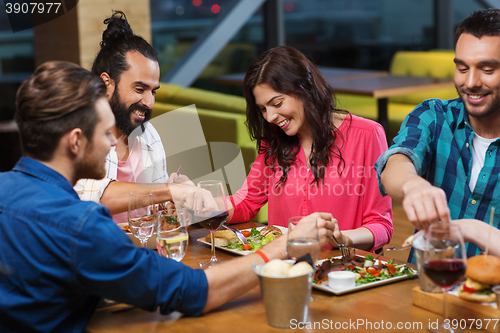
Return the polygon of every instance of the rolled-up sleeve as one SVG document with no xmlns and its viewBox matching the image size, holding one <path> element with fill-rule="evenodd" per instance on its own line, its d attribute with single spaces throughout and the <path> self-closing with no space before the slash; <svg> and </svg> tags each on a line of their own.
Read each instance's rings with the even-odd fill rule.
<svg viewBox="0 0 500 333">
<path fill-rule="evenodd" d="M 381 175 L 386 165 L 388 159 L 395 154 L 402 154 L 408 157 L 414 165 L 418 175 L 423 176 L 426 171 L 434 153 L 431 145 L 436 127 L 436 109 L 442 109 L 442 105 L 439 104 L 439 100 L 426 100 L 415 108 L 405 119 L 402 124 L 400 130 L 394 139 L 391 147 L 380 156 L 375 166 L 380 193 L 386 197 L 387 193 L 381 182 Z"/>
<path fill-rule="evenodd" d="M 386 151 L 380 156 L 375 165 L 375 169 L 377 172 L 377 178 L 379 186 L 379 189 L 382 195 L 386 197 L 387 193 L 381 181 L 381 174 L 384 169 L 388 159 L 395 154 L 402 154 L 406 156 L 411 160 L 414 165 L 416 169 L 418 174 L 421 174 L 422 162 L 420 158 L 416 152 L 411 149 L 403 147 L 392 147 Z"/>
<path fill-rule="evenodd" d="M 109 183 L 114 180 L 107 178 L 99 180 L 91 179 L 81 179 L 75 184 L 74 188 L 81 200 L 87 201 L 91 201 L 99 203 L 102 196 Z"/>
</svg>

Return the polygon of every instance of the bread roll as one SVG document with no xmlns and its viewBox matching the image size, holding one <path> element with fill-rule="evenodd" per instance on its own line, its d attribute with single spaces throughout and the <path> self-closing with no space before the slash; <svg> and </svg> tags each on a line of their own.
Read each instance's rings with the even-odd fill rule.
<svg viewBox="0 0 500 333">
<path fill-rule="evenodd" d="M 315 271 L 314 270 L 307 262 L 299 262 L 291 267 L 288 273 L 288 274 L 290 277 L 295 276 L 299 276 L 308 274 Z"/>
<path fill-rule="evenodd" d="M 495 285 L 500 284 L 500 258 L 490 255 L 487 256 L 483 255 L 477 255 L 479 256 L 470 257 L 467 261 L 466 276 L 478 282 L 486 284 Z"/>
<path fill-rule="evenodd" d="M 290 268 L 289 264 L 279 259 L 273 259 L 261 267 L 260 272 L 261 276 L 274 277 L 278 277 L 287 276 L 289 272 Z"/>
</svg>

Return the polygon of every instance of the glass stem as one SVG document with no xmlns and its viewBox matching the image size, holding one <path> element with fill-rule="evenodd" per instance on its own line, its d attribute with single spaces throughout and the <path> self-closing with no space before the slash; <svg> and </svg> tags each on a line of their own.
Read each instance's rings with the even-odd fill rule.
<svg viewBox="0 0 500 333">
<path fill-rule="evenodd" d="M 443 294 L 443 323 L 444 325 L 444 320 L 449 319 L 448 317 L 447 308 L 447 293 L 448 293 L 446 288 L 442 288 Z"/>
<path fill-rule="evenodd" d="M 141 239 L 140 241 L 141 243 L 141 247 L 146 248 L 147 244 L 147 239 L 145 240 Z"/>
<path fill-rule="evenodd" d="M 214 232 L 210 231 L 211 235 L 211 261 L 217 261 L 217 259 L 215 255 L 215 248 L 214 244 L 215 242 L 214 237 L 215 239 Z"/>
</svg>

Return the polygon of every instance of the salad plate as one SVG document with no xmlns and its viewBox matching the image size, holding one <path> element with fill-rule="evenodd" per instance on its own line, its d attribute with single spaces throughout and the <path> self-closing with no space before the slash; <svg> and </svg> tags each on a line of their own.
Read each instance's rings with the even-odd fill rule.
<svg viewBox="0 0 500 333">
<path fill-rule="evenodd" d="M 236 254 L 241 255 L 247 255 L 252 253 L 256 251 L 247 250 L 242 250 L 231 248 L 229 248 L 225 246 L 220 246 L 216 245 L 215 247 L 222 250 Z M 196 240 L 200 243 L 202 243 L 210 246 L 211 244 L 212 243 L 206 241 L 205 238 L 199 238 Z M 274 226 L 281 230 L 284 236 L 287 232 L 289 228 L 278 226 Z M 245 231 L 249 231 L 249 232 L 254 228 L 249 228 L 247 229 L 243 229 L 239 230 L 240 232 Z M 255 229 L 258 231 L 266 227 L 264 226 L 262 227 L 256 227 Z"/>
<path fill-rule="evenodd" d="M 313 283 L 313 287 L 320 290 L 331 293 L 335 295 L 343 295 L 349 293 L 355 292 L 388 284 L 416 277 L 418 272 L 414 269 L 406 266 L 406 264 L 400 264 L 402 265 L 395 264 L 396 269 L 404 274 L 397 276 L 391 276 L 387 273 L 387 277 L 381 277 L 375 281 L 371 282 L 362 281 L 362 283 L 356 280 L 356 285 L 352 287 L 344 289 L 332 289 L 328 283 L 328 279 L 324 281 L 319 284 Z M 342 260 L 342 256 L 339 256 L 328 259 L 318 260 L 318 266 L 321 266 L 322 263 L 327 260 Z M 388 264 L 387 261 L 380 260 L 376 260 L 376 264 Z M 356 256 L 365 258 L 359 255 Z"/>
</svg>

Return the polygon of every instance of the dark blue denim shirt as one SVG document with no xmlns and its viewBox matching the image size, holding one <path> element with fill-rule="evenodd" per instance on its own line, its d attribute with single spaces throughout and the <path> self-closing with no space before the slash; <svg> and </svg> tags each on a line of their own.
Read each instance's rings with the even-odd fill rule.
<svg viewBox="0 0 500 333">
<path fill-rule="evenodd" d="M 61 174 L 31 158 L 21 158 L 13 170 L 0 174 L 0 262 L 12 268 L 12 274 L 0 277 L 0 332 L 83 332 L 91 317 L 101 297 L 131 304 L 146 310 L 154 311 L 159 307 L 161 313 L 166 314 L 176 310 L 188 315 L 199 315 L 206 304 L 208 285 L 204 271 L 190 268 L 173 260 L 160 257 L 155 251 L 134 246 L 129 238 L 112 220 L 107 208 L 96 203 L 81 201 L 70 184 Z"/>
</svg>

